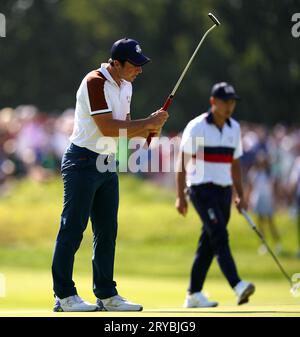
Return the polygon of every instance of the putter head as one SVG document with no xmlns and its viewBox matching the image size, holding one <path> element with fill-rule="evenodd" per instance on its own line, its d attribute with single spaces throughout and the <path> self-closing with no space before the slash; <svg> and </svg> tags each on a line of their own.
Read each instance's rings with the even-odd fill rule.
<svg viewBox="0 0 300 337">
<path fill-rule="evenodd" d="M 218 19 L 211 13 L 208 14 L 208 15 L 213 22 L 218 26 L 220 25 L 220 23 Z"/>
</svg>

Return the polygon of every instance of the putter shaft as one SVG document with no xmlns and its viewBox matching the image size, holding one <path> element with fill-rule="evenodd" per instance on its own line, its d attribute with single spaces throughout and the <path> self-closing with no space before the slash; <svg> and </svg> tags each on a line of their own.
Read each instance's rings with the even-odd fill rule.
<svg viewBox="0 0 300 337">
<path fill-rule="evenodd" d="M 215 24 L 206 31 L 198 45 L 195 50 L 189 61 L 185 67 L 174 87 L 170 95 L 169 95 L 162 108 L 163 110 L 167 110 L 169 106 L 170 106 L 172 102 L 176 92 L 182 81 L 185 75 L 194 59 L 198 51 L 205 39 L 208 34 L 216 27 L 220 25 L 220 23 L 218 19 L 211 13 L 207 14 L 210 18 Z M 151 139 L 156 135 L 154 134 L 150 134 L 147 139 L 147 143 L 149 147 L 151 141 Z"/>
<path fill-rule="evenodd" d="M 282 266 L 278 259 L 269 246 L 263 236 L 257 228 L 257 227 L 247 212 L 243 209 L 242 208 L 241 212 L 247 221 L 250 226 L 254 231 L 260 239 L 267 249 L 270 254 L 273 258 L 282 273 L 288 281 L 291 288 L 293 285 L 293 284 L 290 277 L 289 277 L 287 273 Z"/>
</svg>

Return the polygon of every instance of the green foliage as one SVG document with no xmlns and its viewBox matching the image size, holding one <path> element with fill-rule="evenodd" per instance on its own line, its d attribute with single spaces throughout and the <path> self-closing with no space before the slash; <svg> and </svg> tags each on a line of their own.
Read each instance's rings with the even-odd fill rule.
<svg viewBox="0 0 300 337">
<path fill-rule="evenodd" d="M 284 122 L 289 123 L 300 122 L 298 93 L 300 88 L 299 40 L 291 36 L 292 14 L 299 11 L 298 1 L 232 0 L 228 1 L 218 0 L 209 1 L 185 0 L 144 0 L 136 2 L 125 0 L 62 0 L 46 0 L 32 1 L 2 0 L 0 9 L 7 17 L 7 38 L 0 40 L 0 70 L 1 76 L 0 107 L 31 103 L 48 112 L 58 111 L 75 105 L 75 94 L 82 77 L 89 71 L 108 59 L 110 47 L 114 41 L 124 36 L 133 37 L 140 41 L 144 52 L 152 57 L 152 63 L 146 66 L 143 74 L 136 82 L 132 109 L 134 118 L 144 116 L 162 105 L 205 30 L 212 24 L 206 14 L 212 10 L 220 19 L 222 25 L 209 36 L 187 75 L 172 107 L 172 114 L 166 126 L 166 130 L 181 130 L 190 119 L 207 109 L 210 89 L 214 82 L 225 80 L 233 82 L 243 99 L 238 108 L 237 118 L 264 123 Z"/>
</svg>

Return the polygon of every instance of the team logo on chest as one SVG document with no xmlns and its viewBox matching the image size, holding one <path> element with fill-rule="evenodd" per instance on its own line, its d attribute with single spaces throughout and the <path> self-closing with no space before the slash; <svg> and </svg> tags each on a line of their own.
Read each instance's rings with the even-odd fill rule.
<svg viewBox="0 0 300 337">
<path fill-rule="evenodd" d="M 128 103 L 132 102 L 131 101 L 131 96 L 128 95 L 126 98 Z"/>
</svg>

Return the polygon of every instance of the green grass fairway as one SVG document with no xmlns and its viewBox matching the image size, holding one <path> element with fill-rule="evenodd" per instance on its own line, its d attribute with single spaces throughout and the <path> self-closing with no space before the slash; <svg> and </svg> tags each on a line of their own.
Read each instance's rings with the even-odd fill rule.
<svg viewBox="0 0 300 337">
<path fill-rule="evenodd" d="M 185 295 L 187 280 L 179 279 L 169 279 L 134 277 L 117 277 L 119 292 L 130 299 L 144 305 L 144 311 L 139 313 L 115 313 L 107 312 L 85 313 L 55 313 L 51 311 L 53 303 L 51 288 L 51 276 L 49 272 L 18 270 L 4 270 L 6 281 L 6 297 L 0 299 L 0 316 L 38 316 L 42 317 L 73 316 L 123 317 L 128 316 L 168 317 L 191 316 L 199 317 L 210 316 L 300 316 L 300 297 L 294 298 L 289 292 L 288 283 L 279 280 L 275 282 L 259 280 L 255 281 L 257 289 L 248 305 L 239 306 L 235 305 L 235 296 L 225 280 L 220 279 L 216 280 L 210 279 L 204 291 L 213 299 L 219 301 L 219 307 L 211 309 L 183 309 L 182 305 Z M 91 288 L 91 280 L 90 275 L 75 275 L 80 295 L 93 303 L 94 299 Z"/>
</svg>

